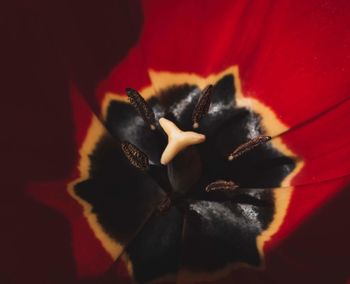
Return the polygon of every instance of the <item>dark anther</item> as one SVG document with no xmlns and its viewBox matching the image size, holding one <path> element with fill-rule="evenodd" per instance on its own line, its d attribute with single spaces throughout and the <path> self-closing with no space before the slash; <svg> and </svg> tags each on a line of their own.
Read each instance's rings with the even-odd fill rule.
<svg viewBox="0 0 350 284">
<path fill-rule="evenodd" d="M 171 205 L 171 201 L 170 197 L 165 197 L 158 205 L 157 209 L 159 213 L 163 214 L 167 211 L 168 211 Z"/>
<path fill-rule="evenodd" d="M 228 160 L 231 161 L 235 159 L 245 153 L 270 140 L 271 140 L 271 137 L 269 136 L 265 136 L 261 135 L 243 144 L 236 148 L 233 152 L 228 155 Z"/>
<path fill-rule="evenodd" d="M 232 191 L 239 187 L 239 186 L 232 181 L 219 180 L 209 184 L 205 189 L 206 192 L 219 191 Z"/>
<path fill-rule="evenodd" d="M 192 116 L 193 129 L 194 128 L 198 128 L 199 126 L 199 122 L 203 117 L 208 112 L 211 100 L 212 90 L 213 92 L 213 86 L 209 84 L 202 92 L 202 94 L 194 109 Z"/>
<path fill-rule="evenodd" d="M 149 161 L 147 155 L 140 150 L 134 145 L 128 142 L 121 142 L 121 147 L 125 155 L 128 159 L 132 165 L 139 169 L 143 170 L 147 170 L 149 167 Z"/>
<path fill-rule="evenodd" d="M 136 90 L 127 87 L 126 91 L 128 98 L 130 102 L 137 111 L 144 121 L 149 125 L 152 130 L 155 130 L 155 122 L 156 122 L 154 113 L 150 106 L 147 103 L 143 98 Z"/>
</svg>

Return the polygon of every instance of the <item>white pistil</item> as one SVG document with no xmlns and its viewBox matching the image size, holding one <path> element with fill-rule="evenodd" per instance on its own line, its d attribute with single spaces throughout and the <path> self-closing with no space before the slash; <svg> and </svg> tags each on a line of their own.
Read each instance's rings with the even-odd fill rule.
<svg viewBox="0 0 350 284">
<path fill-rule="evenodd" d="M 205 135 L 190 131 L 183 131 L 178 128 L 174 123 L 167 119 L 161 118 L 159 122 L 161 126 L 167 135 L 168 137 L 168 143 L 161 157 L 161 164 L 166 165 L 180 152 L 192 145 L 203 143 L 206 139 Z"/>
</svg>

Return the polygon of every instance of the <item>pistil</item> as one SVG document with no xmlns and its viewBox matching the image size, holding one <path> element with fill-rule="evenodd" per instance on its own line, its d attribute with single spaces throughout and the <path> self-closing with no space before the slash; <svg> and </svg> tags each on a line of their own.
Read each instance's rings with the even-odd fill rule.
<svg viewBox="0 0 350 284">
<path fill-rule="evenodd" d="M 161 164 L 166 165 L 174 159 L 179 153 L 187 148 L 192 145 L 203 143 L 206 139 L 205 135 L 190 131 L 183 131 L 178 128 L 174 123 L 167 119 L 161 118 L 159 122 L 164 131 L 168 137 L 168 144 L 162 154 L 161 159 Z"/>
</svg>

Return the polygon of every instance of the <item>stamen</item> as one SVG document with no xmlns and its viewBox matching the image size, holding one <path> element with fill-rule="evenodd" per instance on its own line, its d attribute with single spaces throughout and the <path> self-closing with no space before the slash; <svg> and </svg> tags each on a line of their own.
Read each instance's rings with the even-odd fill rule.
<svg viewBox="0 0 350 284">
<path fill-rule="evenodd" d="M 136 90 L 127 87 L 126 91 L 129 101 L 138 112 L 145 122 L 149 125 L 152 130 L 156 130 L 155 123 L 155 117 L 154 113 L 152 109 L 143 98 Z"/>
<path fill-rule="evenodd" d="M 202 94 L 194 109 L 192 116 L 193 128 L 198 128 L 199 126 L 199 122 L 208 111 L 210 106 L 211 101 L 211 97 L 213 89 L 213 85 L 208 85 L 202 92 Z"/>
<path fill-rule="evenodd" d="M 239 187 L 239 186 L 232 181 L 219 180 L 209 184 L 205 189 L 206 192 L 210 192 L 222 190 L 223 191 L 232 191 Z"/>
<path fill-rule="evenodd" d="M 128 142 L 121 142 L 121 147 L 125 155 L 128 159 L 132 165 L 139 169 L 143 170 L 147 170 L 149 167 L 149 161 L 147 155 L 140 150 L 134 145 Z"/>
<path fill-rule="evenodd" d="M 165 197 L 158 205 L 157 209 L 159 213 L 164 214 L 168 209 L 169 211 L 169 209 L 171 205 L 171 201 L 170 197 Z"/>
<path fill-rule="evenodd" d="M 261 135 L 243 144 L 236 148 L 233 152 L 229 154 L 228 159 L 230 161 L 231 161 L 237 158 L 243 154 L 247 152 L 268 141 L 272 139 L 271 138 L 270 136 L 265 136 Z"/>
</svg>

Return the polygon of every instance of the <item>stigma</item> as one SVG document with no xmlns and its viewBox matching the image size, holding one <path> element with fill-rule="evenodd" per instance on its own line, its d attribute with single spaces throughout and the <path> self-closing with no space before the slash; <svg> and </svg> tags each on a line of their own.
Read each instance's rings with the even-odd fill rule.
<svg viewBox="0 0 350 284">
<path fill-rule="evenodd" d="M 170 163 L 177 155 L 179 153 L 184 150 L 190 146 L 202 143 L 204 142 L 206 138 L 205 135 L 201 134 L 191 131 L 183 131 L 178 128 L 174 123 L 167 119 L 161 118 L 159 121 L 160 125 L 168 137 L 168 143 L 165 149 L 162 154 L 161 159 L 161 164 L 166 165 Z"/>
</svg>

